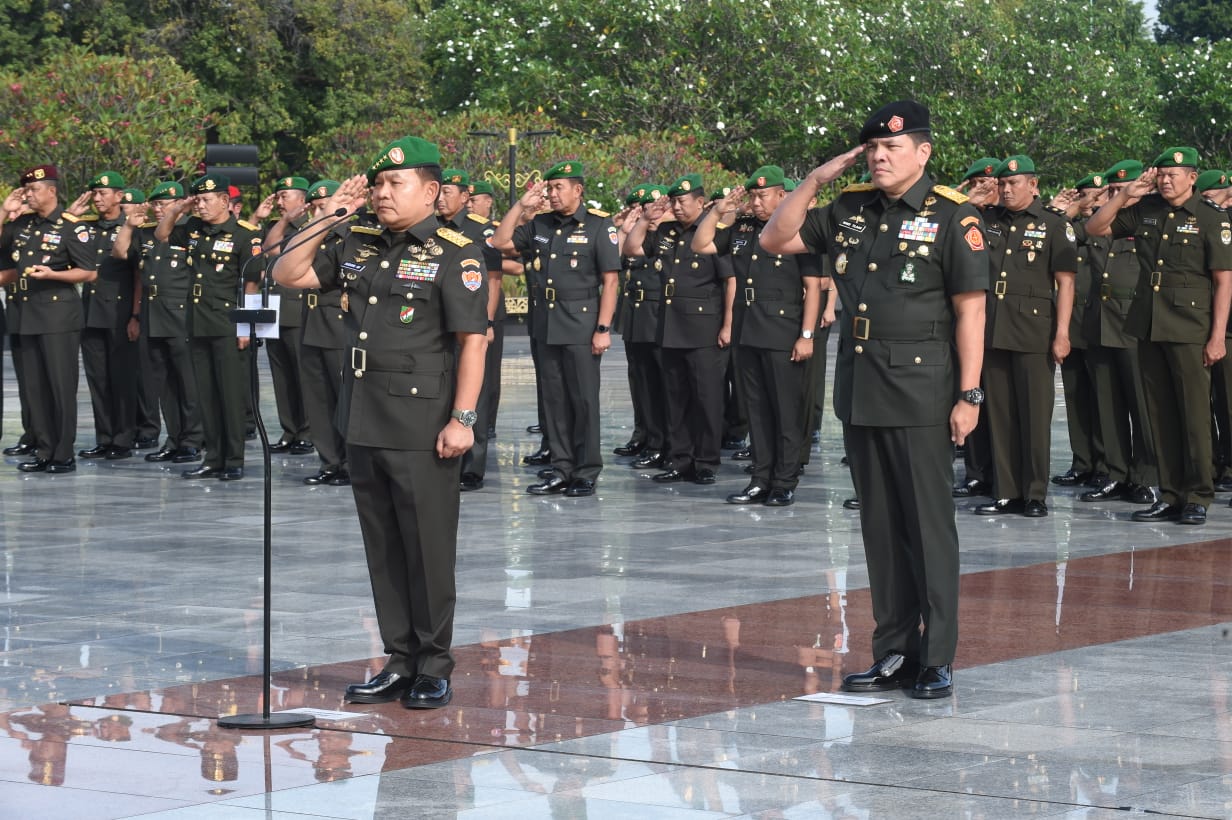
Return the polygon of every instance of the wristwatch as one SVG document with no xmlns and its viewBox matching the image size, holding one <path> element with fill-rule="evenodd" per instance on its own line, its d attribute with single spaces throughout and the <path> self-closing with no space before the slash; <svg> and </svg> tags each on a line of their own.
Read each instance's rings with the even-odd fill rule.
<svg viewBox="0 0 1232 820">
<path fill-rule="evenodd" d="M 980 388 L 976 387 L 960 393 L 960 398 L 970 404 L 977 406 L 981 405 L 985 399 L 985 392 Z"/>
<path fill-rule="evenodd" d="M 807 340 L 810 340 L 814 338 L 814 331 L 805 329 L 801 331 L 800 337 Z"/>
<path fill-rule="evenodd" d="M 596 324 L 596 332 L 601 333 L 606 333 L 610 332 L 610 326 L 601 324 Z"/>
<path fill-rule="evenodd" d="M 459 421 L 466 428 L 472 428 L 478 422 L 478 415 L 476 410 L 461 410 L 455 409 L 450 413 L 451 417 Z"/>
</svg>

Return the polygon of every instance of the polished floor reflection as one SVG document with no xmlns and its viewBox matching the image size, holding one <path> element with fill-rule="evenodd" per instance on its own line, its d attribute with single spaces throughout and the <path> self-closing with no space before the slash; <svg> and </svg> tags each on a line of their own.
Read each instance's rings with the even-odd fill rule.
<svg viewBox="0 0 1232 820">
<path fill-rule="evenodd" d="M 1082 505 L 1071 490 L 1055 491 L 1048 519 L 983 519 L 959 509 L 963 554 L 962 634 L 954 699 L 919 703 L 893 692 L 885 704 L 862 706 L 794 701 L 797 695 L 835 690 L 843 673 L 867 666 L 871 624 L 858 522 L 840 503 L 851 492 L 835 423 L 828 419 L 793 508 L 733 508 L 721 499 L 745 484 L 740 463 L 725 463 L 716 486 L 659 486 L 611 456 L 594 500 L 525 496 L 533 475 L 519 460 L 539 443 L 522 431 L 533 419 L 533 387 L 524 338 L 509 340 L 496 452 L 483 490 L 464 495 L 459 567 L 458 668 L 454 703 L 435 713 L 341 703 L 342 688 L 379 668 L 380 651 L 349 489 L 301 485 L 316 465 L 311 457 L 274 459 L 275 541 L 272 710 L 310 710 L 317 727 L 257 734 L 218 728 L 214 717 L 261 710 L 260 472 L 253 448 L 246 481 L 202 486 L 142 460 L 83 465 L 75 476 L 28 476 L 0 466 L 0 817 L 450 817 L 477 818 L 922 817 L 1122 817 L 1128 811 L 1202 817 L 1232 816 L 1232 510 L 1217 506 L 1206 528 L 1131 524 L 1128 505 Z M 605 447 L 629 437 L 620 348 L 604 362 Z M 1054 431 L 1054 467 L 1068 466 L 1061 417 Z M 5 431 L 16 420 L 11 375 L 6 373 Z M 92 443 L 84 404 L 81 446 Z"/>
</svg>

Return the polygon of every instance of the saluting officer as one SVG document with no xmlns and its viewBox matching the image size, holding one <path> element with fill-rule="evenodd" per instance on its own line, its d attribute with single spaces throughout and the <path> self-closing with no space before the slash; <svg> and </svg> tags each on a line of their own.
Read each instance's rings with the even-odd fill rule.
<svg viewBox="0 0 1232 820">
<path fill-rule="evenodd" d="M 865 672 L 847 676 L 842 688 L 853 691 L 880 691 L 909 687 L 908 695 L 920 698 L 946 697 L 952 693 L 952 665 L 958 638 L 959 549 L 952 496 L 953 450 L 974 427 L 982 394 L 978 388 L 982 355 L 988 264 L 980 216 L 963 195 L 932 182 L 925 169 L 932 150 L 928 108 L 913 101 L 900 101 L 876 111 L 860 131 L 860 146 L 813 170 L 777 209 L 761 235 L 761 246 L 770 253 L 829 253 L 833 259 L 836 287 L 853 320 L 842 324 L 834 391 L 837 414 L 844 425 L 853 481 L 858 496 L 876 626 L 873 636 L 874 665 Z M 872 184 L 851 186 L 827 207 L 808 210 L 820 190 L 848 169 L 867 148 Z"/>
<path fill-rule="evenodd" d="M 90 229 L 85 222 L 62 208 L 59 202 L 59 175 L 55 165 L 40 165 L 23 173 L 20 186 L 5 202 L 0 243 L 0 284 L 15 283 L 19 309 L 20 355 L 36 449 L 35 458 L 17 465 L 22 472 L 70 473 L 76 469 L 73 447 L 77 428 L 78 355 L 83 321 L 82 302 L 76 286 L 96 279 L 97 256 Z M 29 212 L 18 216 L 24 202 Z"/>
<path fill-rule="evenodd" d="M 201 467 L 181 473 L 185 479 L 217 478 L 226 481 L 243 479 L 246 410 L 249 381 L 248 337 L 238 337 L 229 313 L 237 306 L 242 292 L 256 292 L 261 265 L 249 261 L 261 254 L 261 240 L 258 226 L 238 219 L 230 212 L 229 179 L 221 174 L 207 174 L 193 181 L 189 189 L 190 196 L 169 206 L 155 230 L 155 241 L 187 248 L 187 262 L 191 272 L 190 306 L 188 314 L 190 349 L 204 428 L 205 459 Z M 191 209 L 194 215 L 180 225 L 180 217 Z"/>
<path fill-rule="evenodd" d="M 1165 150 L 1141 176 L 1124 187 L 1086 223 L 1089 234 L 1134 238 L 1141 272 L 1125 328 L 1140 340 L 1139 357 L 1151 428 L 1156 440 L 1161 499 L 1149 508 L 1134 512 L 1133 521 L 1167 521 L 1203 525 L 1214 496 L 1210 400 L 1210 367 L 1226 356 L 1226 332 L 1232 288 L 1232 225 L 1226 212 L 1205 202 L 1195 189 L 1198 155 L 1195 148 L 1177 147 Z"/>
<path fill-rule="evenodd" d="M 467 237 L 440 225 L 434 214 L 441 182 L 440 152 L 435 145 L 413 136 L 391 142 L 363 176 L 347 180 L 325 206 L 325 220 L 339 203 L 351 209 L 362 202 L 367 181 L 380 226 L 352 225 L 344 241 L 287 248 L 272 268 L 276 281 L 292 287 L 341 290 L 340 304 L 352 332 L 339 422 L 345 429 L 353 489 L 367 557 L 381 637 L 389 657 L 383 671 L 368 682 L 347 687 L 348 702 L 377 703 L 399 699 L 406 708 L 436 708 L 450 703 L 457 529 L 460 503 L 460 458 L 472 445 L 477 403 L 483 379 L 488 293 L 480 251 Z"/>
<path fill-rule="evenodd" d="M 984 209 L 993 287 L 988 295 L 987 338 L 983 378 L 988 394 L 989 435 L 992 443 L 995 501 L 975 508 L 978 515 L 1020 514 L 1029 517 L 1046 517 L 1054 385 L 1053 362 L 1061 363 L 1070 353 L 1069 331 L 1074 299 L 1074 274 L 1077 263 L 1076 235 L 1067 217 L 1045 208 L 1039 199 L 1035 163 L 1023 154 L 1007 158 L 997 170 L 1002 205 Z"/>
</svg>

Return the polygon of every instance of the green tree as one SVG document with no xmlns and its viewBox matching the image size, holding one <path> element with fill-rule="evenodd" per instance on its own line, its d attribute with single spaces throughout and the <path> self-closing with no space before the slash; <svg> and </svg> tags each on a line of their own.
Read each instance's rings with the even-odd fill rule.
<svg viewBox="0 0 1232 820">
<path fill-rule="evenodd" d="M 1165 47 L 1160 64 L 1159 81 L 1162 109 L 1156 150 L 1175 145 L 1190 145 L 1197 148 L 1206 167 L 1226 167 L 1232 157 L 1232 137 L 1228 125 L 1232 120 L 1232 97 L 1228 89 L 1228 78 L 1232 72 L 1232 40 Z"/>
<path fill-rule="evenodd" d="M 1189 43 L 1196 40 L 1219 41 L 1232 37 L 1232 5 L 1225 0 L 1157 0 L 1158 24 L 1155 28 L 1156 40 L 1161 43 Z"/>
</svg>

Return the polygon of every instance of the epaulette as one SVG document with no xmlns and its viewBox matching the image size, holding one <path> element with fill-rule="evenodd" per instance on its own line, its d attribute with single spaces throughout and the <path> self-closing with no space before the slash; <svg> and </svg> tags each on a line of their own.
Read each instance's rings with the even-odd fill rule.
<svg viewBox="0 0 1232 820">
<path fill-rule="evenodd" d="M 609 217 L 611 213 L 598 209 L 592 208 L 588 208 L 587 212 L 598 217 Z"/>
<path fill-rule="evenodd" d="M 98 216 L 93 214 L 78 216 L 65 211 L 61 215 L 66 221 L 74 223 L 81 222 L 94 222 L 98 221 Z"/>
<path fill-rule="evenodd" d="M 842 189 L 841 193 L 847 193 L 868 192 L 876 189 L 876 186 L 870 183 L 854 183 Z"/>
<path fill-rule="evenodd" d="M 353 234 L 360 234 L 378 236 L 383 232 L 381 228 L 355 224 L 350 227 L 350 232 Z"/>
<path fill-rule="evenodd" d="M 472 213 L 468 213 L 467 217 L 471 220 L 483 225 L 489 224 L 490 220 L 477 214 Z"/>
<path fill-rule="evenodd" d="M 968 197 L 962 193 L 954 189 L 944 185 L 937 184 L 933 186 L 932 191 L 940 196 L 958 204 L 962 204 L 968 202 Z"/>
<path fill-rule="evenodd" d="M 245 220 L 237 220 L 237 224 L 241 227 L 247 230 L 252 231 L 260 231 L 261 229 L 259 226 Z"/>
<path fill-rule="evenodd" d="M 449 228 L 442 227 L 437 230 L 437 235 L 446 240 L 460 247 L 463 247 L 471 243 L 471 240 L 462 234 Z"/>
<path fill-rule="evenodd" d="M 150 222 L 144 223 L 139 226 L 140 229 L 148 229 L 157 228 L 159 223 L 156 221 L 152 221 Z"/>
</svg>

